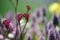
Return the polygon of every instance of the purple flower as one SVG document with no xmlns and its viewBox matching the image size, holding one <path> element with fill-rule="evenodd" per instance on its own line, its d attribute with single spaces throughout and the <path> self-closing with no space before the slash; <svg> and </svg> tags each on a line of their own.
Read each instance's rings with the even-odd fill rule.
<svg viewBox="0 0 60 40">
<path fill-rule="evenodd" d="M 0 40 L 3 40 L 4 37 L 1 33 L 0 36 Z"/>
<path fill-rule="evenodd" d="M 59 39 L 59 35 L 58 37 L 59 34 L 56 30 L 56 28 L 54 26 L 52 27 L 51 28 L 48 32 L 48 40 L 54 40 Z"/>
<path fill-rule="evenodd" d="M 41 33 L 43 32 L 39 32 L 38 35 L 39 40 L 45 40 L 45 38 L 43 34 Z"/>
<path fill-rule="evenodd" d="M 46 24 L 47 21 L 45 17 L 41 16 L 43 17 L 41 17 L 38 19 L 37 20 L 37 21 L 39 24 L 42 23 Z"/>
<path fill-rule="evenodd" d="M 36 19 L 33 15 L 32 20 L 35 24 L 36 20 Z"/>
<path fill-rule="evenodd" d="M 32 26 L 30 27 L 35 27 L 35 23 L 32 21 L 30 25 Z"/>
<path fill-rule="evenodd" d="M 46 15 L 47 8 L 46 5 L 43 5 L 42 8 L 43 16 L 47 16 Z"/>
<path fill-rule="evenodd" d="M 14 22 L 10 22 L 9 26 L 11 33 L 15 34 L 16 32 L 16 23 Z"/>
<path fill-rule="evenodd" d="M 36 8 L 34 12 L 34 14 L 37 16 L 35 17 L 40 17 L 40 8 Z"/>
<path fill-rule="evenodd" d="M 26 36 L 26 40 L 32 40 L 32 34 L 29 32 L 27 32 Z"/>
<path fill-rule="evenodd" d="M 38 10 L 36 14 L 38 18 L 39 16 L 40 18 L 40 12 Z"/>
<path fill-rule="evenodd" d="M 6 20 L 7 19 L 11 21 L 13 19 L 13 15 L 12 12 L 7 12 L 6 16 Z"/>
<path fill-rule="evenodd" d="M 51 28 L 53 25 L 52 21 L 50 21 L 46 24 L 45 29 L 48 34 L 48 30 L 51 29 Z"/>
<path fill-rule="evenodd" d="M 52 22 L 53 20 L 53 24 L 54 26 L 58 25 L 59 21 L 57 16 L 55 15 L 57 14 L 54 14 L 53 18 Z"/>
</svg>

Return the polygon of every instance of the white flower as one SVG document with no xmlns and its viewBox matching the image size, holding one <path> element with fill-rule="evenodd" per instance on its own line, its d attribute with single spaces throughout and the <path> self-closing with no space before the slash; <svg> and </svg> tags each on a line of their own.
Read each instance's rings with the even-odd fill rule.
<svg viewBox="0 0 60 40">
<path fill-rule="evenodd" d="M 24 20 L 21 20 L 20 22 L 21 24 L 24 23 Z"/>
<path fill-rule="evenodd" d="M 13 33 L 9 33 L 8 36 L 8 37 L 12 39 L 12 37 L 13 39 L 15 35 Z"/>
</svg>

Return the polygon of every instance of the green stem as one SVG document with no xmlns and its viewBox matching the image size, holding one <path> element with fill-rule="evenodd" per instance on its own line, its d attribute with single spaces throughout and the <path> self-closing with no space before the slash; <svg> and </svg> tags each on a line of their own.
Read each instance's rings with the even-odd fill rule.
<svg viewBox="0 0 60 40">
<path fill-rule="evenodd" d="M 16 38 L 18 34 L 18 22 L 17 22 L 17 19 L 16 19 L 16 34 L 14 39 L 16 40 Z M 18 6 L 18 3 L 16 2 L 16 7 L 15 7 L 15 17 L 17 12 L 17 6 Z M 15 18 L 16 18 L 16 17 Z"/>
<path fill-rule="evenodd" d="M 14 4 L 12 1 L 13 0 L 9 0 L 14 8 L 15 8 L 15 16 L 16 16 L 17 11 L 18 1 L 16 1 L 16 7 Z M 17 18 L 16 21 L 16 34 L 14 39 L 12 40 L 16 40 L 16 39 L 18 32 L 18 27 Z M 16 18 L 17 17 L 15 17 L 15 18 Z"/>
</svg>

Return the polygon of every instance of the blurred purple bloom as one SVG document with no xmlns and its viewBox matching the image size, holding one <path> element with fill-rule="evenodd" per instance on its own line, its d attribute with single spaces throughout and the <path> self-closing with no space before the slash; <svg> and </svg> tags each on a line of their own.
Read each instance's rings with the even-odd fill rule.
<svg viewBox="0 0 60 40">
<path fill-rule="evenodd" d="M 1 33 L 0 36 L 0 40 L 3 40 L 4 37 Z"/>
<path fill-rule="evenodd" d="M 45 40 L 45 38 L 43 34 L 41 33 L 43 32 L 39 32 L 38 35 L 39 40 Z"/>
<path fill-rule="evenodd" d="M 10 23 L 9 27 L 12 33 L 15 34 L 16 32 L 16 23 L 14 22 L 10 22 Z"/>
<path fill-rule="evenodd" d="M 38 10 L 36 14 L 38 18 L 39 16 L 40 18 L 40 12 Z"/>
<path fill-rule="evenodd" d="M 53 25 L 53 28 L 52 26 L 50 30 L 49 28 L 48 35 L 48 40 L 54 40 L 59 39 L 59 33 L 57 32 L 55 27 Z"/>
<path fill-rule="evenodd" d="M 11 12 L 7 12 L 6 16 L 6 20 L 7 19 L 11 21 L 13 18 L 13 13 Z"/>
<path fill-rule="evenodd" d="M 44 16 L 46 16 L 47 9 L 46 5 L 43 5 L 42 9 L 43 15 Z"/>
<path fill-rule="evenodd" d="M 31 18 L 34 23 L 36 23 L 36 18 L 34 16 Z"/>
<path fill-rule="evenodd" d="M 35 27 L 35 23 L 33 21 L 30 23 L 31 27 Z"/>
<path fill-rule="evenodd" d="M 36 32 L 40 29 L 37 28 L 39 28 L 37 22 L 33 21 L 34 19 L 30 22 L 30 24 L 32 31 L 32 32 Z"/>
<path fill-rule="evenodd" d="M 26 36 L 26 40 L 32 40 L 32 34 L 29 32 L 27 32 Z"/>
<path fill-rule="evenodd" d="M 53 20 L 53 24 L 54 26 L 58 25 L 59 22 L 58 17 L 55 13 L 53 16 L 52 22 Z"/>
<path fill-rule="evenodd" d="M 40 17 L 40 8 L 36 8 L 34 12 L 34 14 L 37 16 L 35 17 Z"/>
<path fill-rule="evenodd" d="M 46 20 L 47 21 L 45 17 L 41 16 L 43 17 L 40 17 L 37 21 L 39 24 L 42 23 L 46 24 Z"/>
<path fill-rule="evenodd" d="M 48 34 L 48 30 L 51 29 L 51 28 L 53 25 L 52 21 L 50 21 L 46 24 L 45 29 Z"/>
</svg>

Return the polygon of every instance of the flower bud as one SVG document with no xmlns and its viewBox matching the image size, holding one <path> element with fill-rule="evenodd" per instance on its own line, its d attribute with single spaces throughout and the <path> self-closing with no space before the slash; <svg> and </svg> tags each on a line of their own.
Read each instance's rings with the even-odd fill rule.
<svg viewBox="0 0 60 40">
<path fill-rule="evenodd" d="M 58 25 L 58 17 L 55 15 L 54 14 L 53 20 L 53 24 L 54 26 Z"/>
<path fill-rule="evenodd" d="M 27 22 L 30 16 L 28 13 L 25 13 L 24 16 L 26 18 Z"/>
<path fill-rule="evenodd" d="M 8 20 L 4 20 L 3 23 L 3 24 L 8 30 L 9 27 L 10 21 Z"/>
<path fill-rule="evenodd" d="M 28 12 L 31 8 L 28 4 L 27 6 L 27 10 Z"/>
<path fill-rule="evenodd" d="M 22 17 L 22 14 L 17 14 L 16 19 L 17 17 L 17 19 L 19 23 Z"/>
</svg>

